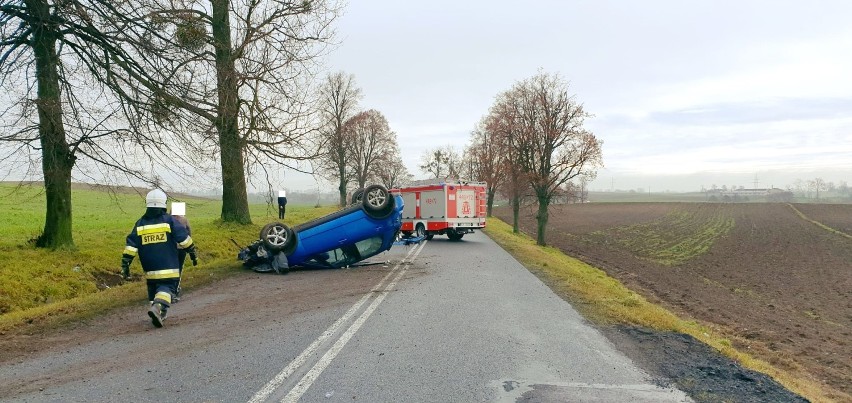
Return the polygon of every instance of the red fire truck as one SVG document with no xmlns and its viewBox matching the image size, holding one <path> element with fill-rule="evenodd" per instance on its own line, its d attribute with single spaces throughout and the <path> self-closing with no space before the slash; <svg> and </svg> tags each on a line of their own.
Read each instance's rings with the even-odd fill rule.
<svg viewBox="0 0 852 403">
<path fill-rule="evenodd" d="M 446 181 L 410 186 L 391 190 L 392 193 L 399 193 L 403 197 L 404 203 L 401 231 L 404 236 L 422 236 L 430 240 L 435 234 L 442 235 L 446 234 L 450 240 L 461 240 L 465 233 L 473 233 L 473 229 L 480 229 L 486 227 L 486 183 L 482 182 Z"/>
</svg>

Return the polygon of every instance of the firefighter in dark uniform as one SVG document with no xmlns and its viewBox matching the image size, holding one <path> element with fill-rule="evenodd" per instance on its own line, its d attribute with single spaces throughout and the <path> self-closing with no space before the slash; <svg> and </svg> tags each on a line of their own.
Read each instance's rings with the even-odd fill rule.
<svg viewBox="0 0 852 403">
<path fill-rule="evenodd" d="M 155 189 L 146 195 L 146 212 L 136 223 L 126 240 L 126 245 L 122 258 L 122 274 L 125 279 L 129 279 L 129 267 L 137 253 L 146 277 L 149 300 L 151 304 L 148 313 L 155 327 L 162 327 L 180 279 L 178 249 L 184 249 L 189 254 L 192 260 L 196 260 L 195 247 L 186 227 L 166 212 L 167 195 L 161 190 Z"/>
</svg>

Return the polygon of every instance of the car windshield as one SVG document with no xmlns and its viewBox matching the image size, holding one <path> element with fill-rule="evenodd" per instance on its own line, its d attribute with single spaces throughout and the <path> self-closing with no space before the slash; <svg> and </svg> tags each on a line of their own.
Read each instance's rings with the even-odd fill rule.
<svg viewBox="0 0 852 403">
<path fill-rule="evenodd" d="M 382 237 L 376 236 L 351 244 L 312 256 L 306 263 L 310 265 L 314 265 L 328 267 L 339 267 L 353 264 L 378 252 L 382 245 Z"/>
</svg>

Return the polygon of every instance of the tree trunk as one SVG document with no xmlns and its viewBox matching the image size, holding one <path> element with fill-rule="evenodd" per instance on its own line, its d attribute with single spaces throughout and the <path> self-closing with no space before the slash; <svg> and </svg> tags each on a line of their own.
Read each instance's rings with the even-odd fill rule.
<svg viewBox="0 0 852 403">
<path fill-rule="evenodd" d="M 344 178 L 344 174 L 341 169 L 341 171 L 339 185 L 338 187 L 340 199 L 340 207 L 343 207 L 347 205 L 347 199 L 346 201 L 347 191 L 347 182 L 342 178 Z"/>
<path fill-rule="evenodd" d="M 334 156 L 336 160 L 339 184 L 338 186 L 339 196 L 339 206 L 342 208 L 347 205 L 347 192 L 348 180 L 346 174 L 346 158 L 347 154 L 346 152 L 342 129 L 343 125 L 343 119 L 338 112 L 337 114 L 334 141 Z"/>
<path fill-rule="evenodd" d="M 39 22 L 32 25 L 34 29 L 32 46 L 36 62 L 37 90 L 38 94 L 37 107 L 39 119 L 39 134 L 42 150 L 42 162 L 46 200 L 46 218 L 43 232 L 37 239 L 36 246 L 53 249 L 74 247 L 72 232 L 71 172 L 75 159 L 65 138 L 65 132 L 62 120 L 62 114 L 58 68 L 59 59 L 56 52 L 57 33 L 49 23 L 49 4 L 43 0 L 29 0 L 25 3 Z"/>
<path fill-rule="evenodd" d="M 519 233 L 519 214 L 520 198 L 517 194 L 513 196 L 511 201 L 513 214 L 513 233 Z"/>
<path fill-rule="evenodd" d="M 492 217 L 492 213 L 494 200 L 496 192 L 496 189 L 492 188 L 490 188 L 487 192 L 487 217 Z"/>
<path fill-rule="evenodd" d="M 223 189 L 221 218 L 224 222 L 251 223 L 251 219 L 248 205 L 243 152 L 244 146 L 239 134 L 238 117 L 238 103 L 237 80 L 231 44 L 229 16 L 229 0 L 211 0 L 212 12 L 212 28 L 217 74 L 218 104 L 216 127 L 219 135 L 220 156 Z"/>
<path fill-rule="evenodd" d="M 537 244 L 541 246 L 546 246 L 546 241 L 545 237 L 546 229 L 549 217 L 549 209 L 550 198 L 548 197 L 538 196 L 538 211 L 536 216 L 537 224 Z"/>
</svg>

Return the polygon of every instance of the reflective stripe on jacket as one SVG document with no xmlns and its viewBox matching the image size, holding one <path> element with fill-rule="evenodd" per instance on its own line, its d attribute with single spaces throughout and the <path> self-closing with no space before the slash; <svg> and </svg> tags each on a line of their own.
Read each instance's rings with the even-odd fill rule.
<svg viewBox="0 0 852 403">
<path fill-rule="evenodd" d="M 178 250 L 190 247 L 193 242 L 185 226 L 170 215 L 165 213 L 154 217 L 142 217 L 136 223 L 131 233 L 127 236 L 124 254 L 133 256 L 138 255 L 143 269 L 148 279 L 179 278 Z"/>
</svg>

